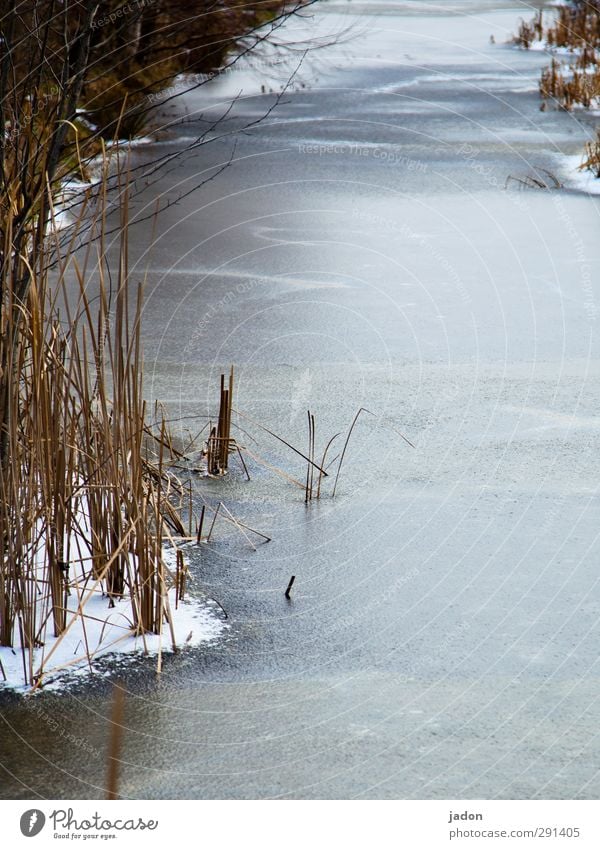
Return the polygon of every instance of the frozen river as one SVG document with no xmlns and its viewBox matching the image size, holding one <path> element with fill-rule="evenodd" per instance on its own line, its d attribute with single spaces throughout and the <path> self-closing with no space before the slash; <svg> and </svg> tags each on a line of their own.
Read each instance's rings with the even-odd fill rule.
<svg viewBox="0 0 600 849">
<path fill-rule="evenodd" d="M 504 44 L 530 6 L 519 2 L 352 2 L 322 2 L 308 20 L 288 24 L 284 65 L 272 65 L 282 51 L 254 59 L 254 69 L 231 73 L 185 100 L 189 116 L 200 121 L 175 125 L 153 149 L 171 153 L 237 99 L 211 144 L 187 155 L 136 202 L 141 216 L 159 194 L 173 201 L 234 157 L 222 174 L 163 213 L 151 261 L 145 311 L 146 395 L 165 400 L 173 417 L 207 413 L 220 372 L 234 362 L 239 373 L 236 408 L 305 449 L 307 407 L 315 414 L 319 450 L 365 406 L 349 445 L 335 499 L 326 494 L 307 508 L 301 490 L 250 459 L 251 483 L 236 468 L 225 481 L 198 484 L 198 499 L 224 500 L 237 515 L 274 538 L 255 552 L 224 526 L 209 546 L 189 550 L 195 592 L 213 595 L 227 611 L 230 628 L 220 643 L 170 657 L 159 681 L 149 661 L 123 674 L 128 695 L 121 793 L 136 798 L 597 798 L 600 792 L 598 628 L 599 598 L 600 363 L 597 334 L 600 252 L 598 200 L 572 190 L 532 191 L 505 180 L 545 168 L 564 180 L 563 156 L 577 154 L 590 127 L 585 116 L 540 109 L 536 80 L 546 57 Z M 110 691 L 106 678 L 63 695 L 45 694 L 28 708 L 2 695 L 2 796 L 103 797 Z M 240 442 L 301 480 L 306 471 L 300 459 L 246 420 Z M 305 39 L 338 43 L 307 55 L 276 110 L 255 125 L 300 57 Z M 147 238 L 141 230 L 133 242 L 143 268 Z M 297 577 L 290 603 L 283 594 L 292 573 Z M 62 738 L 68 732 L 81 743 L 68 748 Z"/>
</svg>

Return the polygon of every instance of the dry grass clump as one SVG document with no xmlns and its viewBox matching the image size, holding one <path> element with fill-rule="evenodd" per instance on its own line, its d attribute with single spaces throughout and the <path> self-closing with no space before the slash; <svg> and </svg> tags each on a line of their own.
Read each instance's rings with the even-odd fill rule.
<svg viewBox="0 0 600 849">
<path fill-rule="evenodd" d="M 512 183 L 516 183 L 518 187 L 534 189 L 550 190 L 562 188 L 562 184 L 556 176 L 547 169 L 538 166 L 533 173 L 521 176 L 508 175 L 505 184 L 505 188 L 508 188 Z"/>
<path fill-rule="evenodd" d="M 78 623 L 86 641 L 87 602 L 104 593 L 108 608 L 121 598 L 129 602 L 129 626 L 123 626 L 123 639 L 133 634 L 160 633 L 171 624 L 167 593 L 174 580 L 163 559 L 163 538 L 182 529 L 172 497 L 178 487 L 167 467 L 168 455 L 165 437 L 148 429 L 142 392 L 141 327 L 141 286 L 134 286 L 127 269 L 127 203 L 123 201 L 119 269 L 112 282 L 105 262 L 104 199 L 101 195 L 89 202 L 66 242 L 50 222 L 47 236 L 31 234 L 26 268 L 28 283 L 20 299 L 11 276 L 14 265 L 3 263 L 0 356 L 12 379 L 3 381 L 0 482 L 0 645 L 18 645 L 22 651 L 24 683 L 40 683 L 62 638 Z M 83 224 L 88 228 L 89 246 L 82 257 L 73 249 Z M 18 229 L 17 215 L 8 208 L 6 226 L 9 233 Z M 89 660 L 98 646 L 85 644 Z M 49 637 L 58 638 L 47 652 L 45 646 Z"/>
<path fill-rule="evenodd" d="M 121 193 L 110 201 L 121 205 L 120 256 L 116 269 L 108 270 L 106 256 L 108 166 L 105 158 L 95 191 L 88 189 L 72 201 L 72 227 L 62 231 L 63 215 L 55 206 L 64 180 L 82 172 L 83 122 L 76 111 L 86 76 L 95 4 L 64 4 L 54 17 L 41 15 L 39 4 L 25 3 L 20 6 L 21 15 L 9 14 L 1 21 L 0 108 L 3 133 L 0 148 L 0 559 L 0 645 L 21 648 L 24 683 L 37 684 L 57 660 L 62 642 L 71 630 L 80 635 L 89 661 L 100 648 L 102 636 L 94 644 L 89 635 L 100 620 L 97 602 L 104 595 L 108 607 L 125 598 L 129 613 L 121 617 L 121 635 L 159 633 L 171 622 L 167 596 L 171 578 L 163 557 L 163 537 L 181 526 L 172 498 L 177 488 L 167 468 L 168 455 L 160 435 L 149 437 L 141 388 L 142 372 L 140 339 L 141 289 L 129 279 L 127 254 L 128 184 L 122 173 L 113 175 Z"/>
<path fill-rule="evenodd" d="M 521 20 L 517 34 L 513 39 L 514 43 L 526 49 L 530 48 L 534 42 L 544 41 L 549 48 L 564 48 L 574 51 L 584 51 L 600 47 L 600 4 L 591 0 L 577 0 L 573 3 L 558 5 L 545 19 L 541 9 L 530 21 Z"/>
<path fill-rule="evenodd" d="M 578 106 L 586 109 L 597 108 L 600 104 L 600 0 L 576 0 L 572 3 L 559 5 L 554 12 L 551 20 L 546 26 L 540 11 L 531 22 L 522 22 L 514 42 L 528 49 L 534 41 L 544 41 L 549 51 L 567 51 L 568 60 L 562 63 L 553 55 L 550 66 L 542 70 L 539 87 L 544 109 L 548 101 L 560 108 L 569 111 Z M 585 159 L 581 167 L 592 172 L 596 177 L 600 177 L 600 145 L 597 139 L 586 145 Z"/>
<path fill-rule="evenodd" d="M 577 104 L 589 109 L 600 95 L 599 55 L 600 51 L 600 3 L 583 1 L 558 6 L 547 24 L 540 10 L 530 22 L 522 21 L 514 43 L 528 49 L 536 41 L 544 41 L 549 51 L 560 49 L 569 51 L 570 55 L 566 64 L 553 57 L 550 66 L 543 70 L 540 81 L 540 93 L 545 100 L 552 100 L 560 107 L 569 110 Z"/>
<path fill-rule="evenodd" d="M 544 32 L 543 19 L 543 13 L 541 9 L 531 21 L 521 20 L 517 34 L 513 39 L 515 44 L 528 50 L 534 42 L 542 40 Z"/>
<path fill-rule="evenodd" d="M 600 129 L 596 129 L 596 138 L 587 143 L 585 149 L 584 160 L 580 168 L 582 170 L 590 170 L 596 178 L 600 178 Z"/>
<path fill-rule="evenodd" d="M 235 441 L 231 437 L 231 420 L 234 384 L 234 371 L 231 367 L 227 389 L 225 385 L 225 375 L 221 374 L 220 398 L 218 419 L 216 427 L 211 427 L 205 450 L 208 475 L 224 475 L 228 469 L 229 453 L 237 447 Z"/>
<path fill-rule="evenodd" d="M 550 66 L 542 71 L 539 88 L 543 99 L 553 101 L 562 108 L 569 111 L 577 104 L 585 108 L 590 108 L 600 96 L 600 65 L 596 64 L 592 70 L 579 69 L 574 65 L 565 73 L 563 65 L 553 58 Z"/>
<path fill-rule="evenodd" d="M 21 101 L 23 91 L 29 96 L 32 111 L 48 112 L 46 98 L 60 98 L 66 90 L 69 95 L 57 116 L 76 123 L 78 107 L 85 109 L 84 121 L 80 122 L 80 146 L 87 142 L 83 156 L 96 155 L 98 139 L 112 139 L 118 127 L 121 139 L 133 137 L 147 124 L 158 93 L 170 87 L 177 75 L 184 73 L 207 74 L 218 72 L 236 54 L 253 48 L 268 36 L 259 29 L 268 20 L 274 32 L 280 21 L 304 5 L 305 0 L 289 3 L 278 0 L 255 0 L 242 4 L 234 0 L 196 0 L 191 4 L 186 0 L 137 0 L 125 3 L 120 0 L 104 0 L 39 4 L 39 0 L 14 0 L 6 4 L 0 19 L 0 84 L 1 88 L 0 123 L 6 126 L 13 99 Z M 26 114 L 14 109 L 16 120 L 28 119 Z"/>
<path fill-rule="evenodd" d="M 592 48 L 600 48 L 600 4 L 591 0 L 579 0 L 577 2 L 566 5 L 561 5 L 556 8 L 556 17 L 546 29 L 544 35 L 545 40 L 550 47 L 563 47 L 572 50 L 586 50 Z"/>
</svg>

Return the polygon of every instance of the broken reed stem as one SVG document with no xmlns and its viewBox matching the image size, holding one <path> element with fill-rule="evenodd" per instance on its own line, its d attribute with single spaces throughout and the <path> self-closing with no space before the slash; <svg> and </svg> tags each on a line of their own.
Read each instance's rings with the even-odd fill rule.
<svg viewBox="0 0 600 849">
<path fill-rule="evenodd" d="M 234 524 L 240 531 L 240 532 L 250 545 L 255 552 L 257 550 L 253 543 L 245 532 L 242 525 L 236 519 L 228 508 L 223 504 L 221 505 L 231 519 Z"/>
<path fill-rule="evenodd" d="M 245 447 L 246 452 L 254 461 L 263 466 L 304 491 L 305 491 L 305 482 L 303 483 L 290 475 L 286 472 L 278 467 L 270 463 L 266 460 Z"/>
<path fill-rule="evenodd" d="M 175 595 L 175 608 L 178 608 L 179 601 L 184 599 L 185 597 L 187 578 L 187 569 L 183 552 L 179 549 L 176 549 L 176 577 L 175 586 L 176 590 Z"/>
<path fill-rule="evenodd" d="M 308 421 L 308 454 L 307 473 L 305 491 L 305 503 L 308 503 L 313 498 L 314 490 L 315 448 L 315 417 L 310 411 L 307 411 Z M 321 466 L 319 469 L 319 481 L 324 473 Z"/>
<path fill-rule="evenodd" d="M 201 511 L 200 519 L 197 528 L 197 544 L 200 544 L 202 537 L 202 531 L 205 515 L 205 505 L 203 505 Z"/>
<path fill-rule="evenodd" d="M 224 458 L 223 445 L 225 434 L 225 426 L 227 398 L 226 391 L 224 387 L 225 381 L 225 377 L 223 373 L 221 376 L 221 387 L 220 402 L 217 433 L 219 441 L 218 447 L 219 451 L 219 461 L 218 466 L 219 472 L 224 472 L 226 468 L 226 455 Z"/>
<path fill-rule="evenodd" d="M 235 443 L 231 439 L 231 419 L 234 379 L 234 370 L 232 365 L 230 371 L 227 388 L 225 384 L 225 374 L 220 375 L 220 395 L 218 419 L 216 428 L 211 428 L 206 448 L 208 474 L 216 476 L 226 474 L 228 467 L 229 451 L 234 449 Z"/>
<path fill-rule="evenodd" d="M 325 448 L 321 462 L 321 468 L 326 468 L 325 464 L 327 455 L 330 447 L 334 441 L 334 440 L 341 434 L 337 433 L 330 439 Z M 317 499 L 320 498 L 322 477 L 324 477 L 320 471 L 317 486 Z"/>
<path fill-rule="evenodd" d="M 345 441 L 337 470 L 332 493 L 333 498 L 335 495 L 338 481 L 345 454 L 353 431 L 359 417 L 362 412 L 366 412 L 370 415 L 374 414 L 365 408 L 361 407 L 356 414 L 352 422 Z"/>
<path fill-rule="evenodd" d="M 228 515 L 222 515 L 223 520 L 231 523 L 239 530 L 243 533 L 242 529 L 248 530 L 268 542 L 273 539 L 265 534 L 249 526 L 235 517 L 231 511 L 221 502 L 219 502 L 214 512 L 213 519 L 206 539 L 206 543 L 210 541 L 217 518 L 221 510 Z M 243 534 L 253 549 L 257 550 L 246 534 Z M 204 507 L 203 505 L 202 518 L 202 522 L 204 518 Z M 199 535 L 196 540 L 199 541 Z"/>
<path fill-rule="evenodd" d="M 219 502 L 216 509 L 214 513 L 213 520 L 210 527 L 209 532 L 207 536 L 207 543 L 211 538 L 212 532 L 214 528 L 219 511 L 221 507 L 221 502 Z"/>
<path fill-rule="evenodd" d="M 236 444 L 235 446 L 237 451 L 242 465 L 248 481 L 250 481 L 251 480 L 249 472 L 246 464 L 243 457 L 242 451 L 239 445 Z"/>
<path fill-rule="evenodd" d="M 272 538 L 265 534 L 253 528 L 242 522 L 238 519 L 235 520 L 239 526 L 248 530 L 264 539 L 267 542 L 271 542 Z"/>
<path fill-rule="evenodd" d="M 285 593 L 285 597 L 290 600 L 290 595 L 292 587 L 295 581 L 295 575 L 292 575 L 287 586 Z"/>
<path fill-rule="evenodd" d="M 312 495 L 310 488 L 311 448 L 312 443 L 311 436 L 311 416 L 310 411 L 307 411 L 308 423 L 308 460 L 306 473 L 305 494 L 305 503 L 308 503 Z"/>
<path fill-rule="evenodd" d="M 237 410 L 233 410 L 237 415 L 249 421 L 279 441 L 310 464 L 311 462 L 319 472 L 320 471 L 326 478 L 328 476 L 326 471 L 312 461 L 308 456 L 272 431 L 247 415 Z M 304 485 L 300 483 L 299 485 L 304 488 Z"/>
<path fill-rule="evenodd" d="M 119 756 L 121 752 L 123 733 L 124 705 L 124 691 L 120 685 L 115 684 L 113 688 L 113 697 L 110 723 L 111 724 L 107 764 L 107 783 L 106 796 L 107 800 L 116 800 L 118 796 L 119 770 Z"/>
</svg>

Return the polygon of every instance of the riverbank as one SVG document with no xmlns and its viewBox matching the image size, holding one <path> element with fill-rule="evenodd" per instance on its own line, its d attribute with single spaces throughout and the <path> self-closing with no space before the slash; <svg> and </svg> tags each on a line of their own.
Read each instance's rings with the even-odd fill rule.
<svg viewBox="0 0 600 849">
<path fill-rule="evenodd" d="M 10 12 L 2 19 L 2 43 L 0 240 L 4 245 L 0 279 L 0 512 L 3 527 L 0 578 L 0 674 L 4 686 L 39 688 L 67 669 L 93 668 L 93 661 L 110 648 L 121 653 L 141 644 L 161 656 L 164 630 L 168 625 L 173 651 L 177 648 L 177 631 L 188 627 L 191 606 L 197 619 L 202 605 L 184 604 L 187 569 L 178 549 L 175 570 L 168 568 L 164 543 L 185 532 L 181 519 L 183 486 L 171 472 L 170 436 L 157 408 L 151 425 L 146 419 L 140 342 L 141 284 L 131 297 L 127 249 L 132 186 L 128 165 L 131 147 L 147 138 L 127 142 L 128 156 L 119 156 L 119 139 L 138 135 L 150 111 L 169 97 L 168 85 L 183 70 L 189 88 L 203 84 L 191 75 L 204 71 L 217 72 L 269 38 L 281 23 L 310 2 L 284 6 L 275 0 L 247 6 L 242 13 L 233 5 L 198 5 L 191 20 L 177 2 L 124 5 L 105 1 L 41 17 L 33 4 Z M 107 209 L 118 208 L 119 255 L 111 267 L 104 255 Z M 200 642 L 220 629 L 205 614 Z M 193 522 L 190 503 L 186 505 L 189 535 Z M 169 611 L 173 595 L 176 613 Z"/>
<path fill-rule="evenodd" d="M 142 657 L 157 659 L 157 672 L 161 669 L 163 656 L 175 651 L 186 651 L 219 638 L 227 627 L 216 604 L 207 598 L 180 599 L 174 586 L 166 593 L 165 606 L 170 610 L 170 621 L 161 634 L 147 633 L 136 634 L 130 599 L 116 599 L 111 606 L 108 597 L 99 584 L 84 591 L 82 584 L 75 587 L 66 603 L 67 632 L 58 636 L 46 635 L 43 642 L 33 650 L 30 660 L 28 645 L 23 646 L 18 634 L 12 647 L 0 646 L 0 692 L 9 690 L 25 695 L 40 690 L 61 692 L 77 683 L 108 675 L 109 668 L 122 670 Z M 174 573 L 177 567 L 173 549 L 165 549 L 162 556 L 166 566 Z M 34 672 L 32 682 L 28 670 L 30 662 Z"/>
<path fill-rule="evenodd" d="M 542 70 L 539 86 L 543 109 L 558 108 L 570 111 L 582 109 L 597 117 L 600 113 L 600 6 L 596 2 L 574 0 L 570 2 L 554 4 L 550 9 L 540 10 L 533 19 L 522 21 L 514 43 L 527 50 L 541 50 L 551 57 L 550 65 Z M 596 127 L 595 132 L 586 145 L 580 161 L 575 167 L 584 174 L 577 182 L 580 188 L 595 193 L 600 193 L 600 128 Z"/>
<path fill-rule="evenodd" d="M 506 177 L 556 165 L 581 151 L 587 128 L 585 115 L 539 110 L 538 78 L 546 57 L 507 44 L 525 4 L 464 1 L 433 7 L 417 3 L 324 3 L 302 30 L 324 37 L 353 25 L 362 36 L 302 67 L 302 77 L 265 122 L 232 138 L 275 101 L 254 70 L 250 89 L 232 74 L 192 95 L 159 144 L 165 152 L 183 149 L 190 131 L 180 118 L 209 118 L 231 105 L 224 135 L 184 160 L 135 203 L 140 220 L 160 198 L 174 201 L 164 214 L 153 253 L 147 225 L 136 228 L 130 252 L 134 275 L 150 264 L 144 313 L 147 397 L 164 399 L 172 419 L 208 414 L 223 369 L 238 364 L 237 408 L 299 445 L 306 445 L 306 408 L 316 413 L 318 441 L 345 425 L 362 405 L 376 414 L 358 423 L 336 498 L 305 506 L 302 491 L 250 461 L 251 482 L 239 471 L 194 491 L 196 503 L 226 501 L 241 520 L 268 533 L 273 541 L 253 552 L 237 533 L 221 530 L 212 546 L 189 550 L 191 574 L 228 612 L 229 631 L 213 646 L 167 657 L 158 681 L 151 659 L 128 671 L 121 793 L 134 798 L 597 798 L 598 792 L 596 637 L 598 532 L 595 514 L 599 469 L 597 302 L 591 282 L 600 266 L 597 232 L 598 200 L 576 191 L 505 188 Z M 111 677 L 66 694 L 40 694 L 37 706 L 99 756 L 81 759 L 11 697 L 3 697 L 5 795 L 94 798 L 103 796 Z M 265 458 L 300 476 L 306 465 L 273 443 Z M 197 195 L 181 194 L 233 161 Z M 392 424 L 417 446 L 412 450 L 389 430 Z M 290 601 L 283 594 L 292 574 L 297 575 Z M 243 424 L 249 446 L 260 434 Z"/>
</svg>

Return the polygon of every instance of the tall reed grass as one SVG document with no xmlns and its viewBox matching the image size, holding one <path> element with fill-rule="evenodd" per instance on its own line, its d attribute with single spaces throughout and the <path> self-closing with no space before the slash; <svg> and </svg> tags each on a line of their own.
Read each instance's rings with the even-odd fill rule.
<svg viewBox="0 0 600 849">
<path fill-rule="evenodd" d="M 146 406 L 142 393 L 142 355 L 141 350 L 142 286 L 131 279 L 128 268 L 128 187 L 122 184 L 119 256 L 115 275 L 107 267 L 106 181 L 101 181 L 97 193 L 82 199 L 77 219 L 67 234 L 58 228 L 56 212 L 50 207 L 46 232 L 32 223 L 22 267 L 27 279 L 22 298 L 12 276 L 16 266 L 13 245 L 4 245 L 12 260 L 3 264 L 0 337 L 0 355 L 3 366 L 2 454 L 0 472 L 0 645 L 21 648 L 24 684 L 41 684 L 63 638 L 75 627 L 80 628 L 89 660 L 100 648 L 87 640 L 88 602 L 103 593 L 108 607 L 126 598 L 130 616 L 121 638 L 169 629 L 171 622 L 167 591 L 175 579 L 163 561 L 163 538 L 181 525 L 171 498 L 178 486 L 167 468 L 169 452 L 164 423 L 153 433 L 146 423 Z M 18 204 L 6 206 L 5 234 L 19 230 Z M 86 248 L 76 250 L 84 228 Z"/>
<path fill-rule="evenodd" d="M 576 107 L 590 109 L 600 107 L 600 2 L 596 0 L 574 0 L 574 2 L 560 4 L 544 17 L 541 11 L 530 21 L 522 21 L 514 42 L 520 46 L 529 49 L 535 41 L 543 42 L 550 52 L 560 52 L 563 59 L 552 56 L 550 65 L 542 70 L 539 85 L 540 94 L 543 100 L 542 109 L 549 102 L 569 112 Z M 586 151 L 581 168 L 592 172 L 595 177 L 600 177 L 600 146 L 597 138 L 586 145 Z"/>
</svg>

